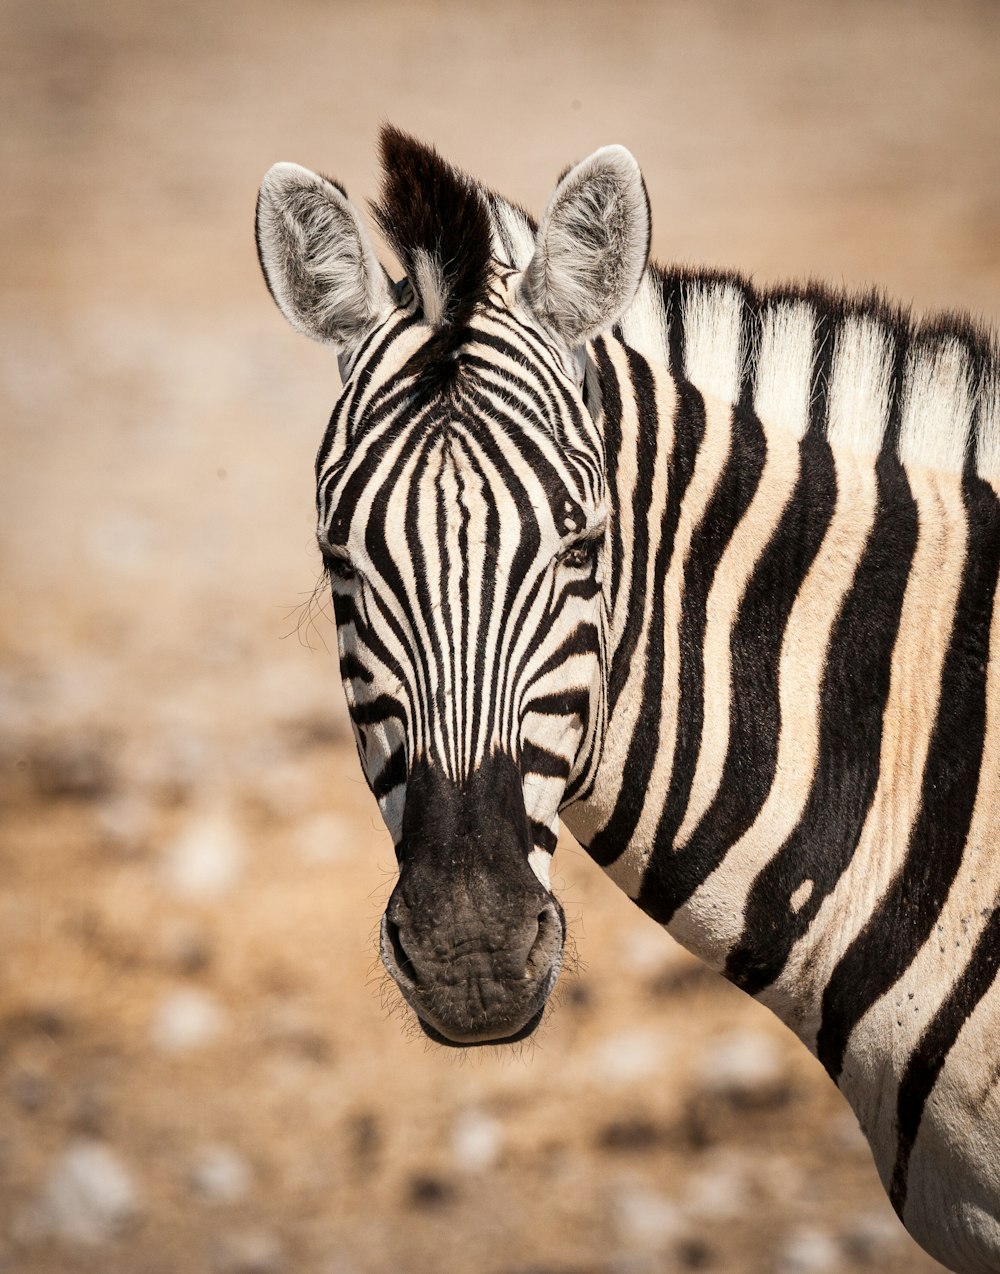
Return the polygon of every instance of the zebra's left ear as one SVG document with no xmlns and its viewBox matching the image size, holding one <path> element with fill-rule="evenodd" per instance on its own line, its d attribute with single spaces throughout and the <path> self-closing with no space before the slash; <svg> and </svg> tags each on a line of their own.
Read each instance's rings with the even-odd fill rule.
<svg viewBox="0 0 1000 1274">
<path fill-rule="evenodd" d="M 642 175 L 633 156 L 623 147 L 615 145 L 602 148 L 567 172 L 552 194 L 537 233 L 535 253 L 522 278 L 522 298 L 538 321 L 573 350 L 616 322 L 632 302 L 648 262 L 651 237 L 650 207 Z"/>
</svg>

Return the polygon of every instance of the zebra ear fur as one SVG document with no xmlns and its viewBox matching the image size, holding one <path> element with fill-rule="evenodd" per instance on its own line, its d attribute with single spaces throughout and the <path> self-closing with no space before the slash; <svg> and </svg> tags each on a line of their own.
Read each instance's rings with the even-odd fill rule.
<svg viewBox="0 0 1000 1274">
<path fill-rule="evenodd" d="M 296 164 L 277 163 L 265 175 L 257 201 L 256 234 L 259 259 L 271 296 L 293 327 L 316 340 L 333 344 L 340 353 L 349 353 L 394 306 L 393 292 L 358 214 L 339 185 Z"/>
<path fill-rule="evenodd" d="M 613 325 L 628 308 L 642 279 L 648 260 L 652 230 L 648 197 L 637 162 L 623 146 L 608 146 L 599 150 L 567 172 L 553 191 L 537 233 L 535 252 L 522 280 L 522 297 L 538 321 L 572 349 Z"/>
</svg>

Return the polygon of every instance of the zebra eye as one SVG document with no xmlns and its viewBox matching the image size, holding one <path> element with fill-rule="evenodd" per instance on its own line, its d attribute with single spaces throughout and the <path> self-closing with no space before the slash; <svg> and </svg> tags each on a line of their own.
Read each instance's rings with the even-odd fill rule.
<svg viewBox="0 0 1000 1274">
<path fill-rule="evenodd" d="M 599 551 L 600 541 L 594 538 L 574 542 L 559 555 L 559 560 L 563 565 L 573 569 L 581 569 L 592 568 L 596 563 Z"/>
<path fill-rule="evenodd" d="M 326 559 L 327 568 L 332 578 L 345 582 L 353 580 L 356 575 L 355 569 L 347 559 L 342 557 L 330 555 Z"/>
</svg>

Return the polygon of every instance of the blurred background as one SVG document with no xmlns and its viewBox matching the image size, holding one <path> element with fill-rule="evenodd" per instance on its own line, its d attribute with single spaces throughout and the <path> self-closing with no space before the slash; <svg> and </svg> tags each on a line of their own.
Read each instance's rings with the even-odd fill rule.
<svg viewBox="0 0 1000 1274">
<path fill-rule="evenodd" d="M 923 311 L 944 307 L 1000 315 L 1000 6 L 988 0 L 668 1 L 348 4 L 321 0 L 0 0 L 0 237 L 0 606 L 0 1270 L 28 1274 L 431 1274 L 654 1274 L 669 1270 L 812 1272 L 933 1270 L 892 1217 L 851 1114 L 816 1064 L 766 1012 L 700 968 L 625 900 L 566 838 L 557 861 L 578 959 L 536 1041 L 511 1054 L 446 1054 L 413 1033 L 375 968 L 375 927 L 392 882 L 392 851 L 359 773 L 346 721 L 312 532 L 311 461 L 339 385 L 334 358 L 284 325 L 258 276 L 251 229 L 257 184 L 271 162 L 288 158 L 336 175 L 359 201 L 374 194 L 376 130 L 388 118 L 537 213 L 563 166 L 610 141 L 630 146 L 647 175 L 659 258 L 742 268 L 761 282 L 812 275 L 851 286 L 874 282 Z"/>
</svg>

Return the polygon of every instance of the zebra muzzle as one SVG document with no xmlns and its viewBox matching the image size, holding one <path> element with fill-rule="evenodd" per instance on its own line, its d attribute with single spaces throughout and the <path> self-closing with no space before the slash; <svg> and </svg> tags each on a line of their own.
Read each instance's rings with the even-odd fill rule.
<svg viewBox="0 0 1000 1274">
<path fill-rule="evenodd" d="M 563 910 L 531 869 L 528 860 L 531 844 L 519 775 L 511 762 L 499 757 L 460 788 L 430 769 L 409 777 L 399 878 L 381 923 L 382 962 L 431 1038 L 456 1046 L 512 1041 L 523 1037 L 536 1027 L 561 968 L 565 929 Z"/>
<path fill-rule="evenodd" d="M 425 1032 L 438 1042 L 456 1046 L 517 1041 L 532 1032 L 541 1019 L 546 1001 L 561 968 L 564 934 L 563 916 L 554 900 L 546 903 L 536 914 L 518 923 L 488 930 L 451 921 L 428 938 L 417 938 L 404 906 L 397 901 L 382 918 L 381 953 L 384 966 L 416 1014 Z"/>
</svg>

